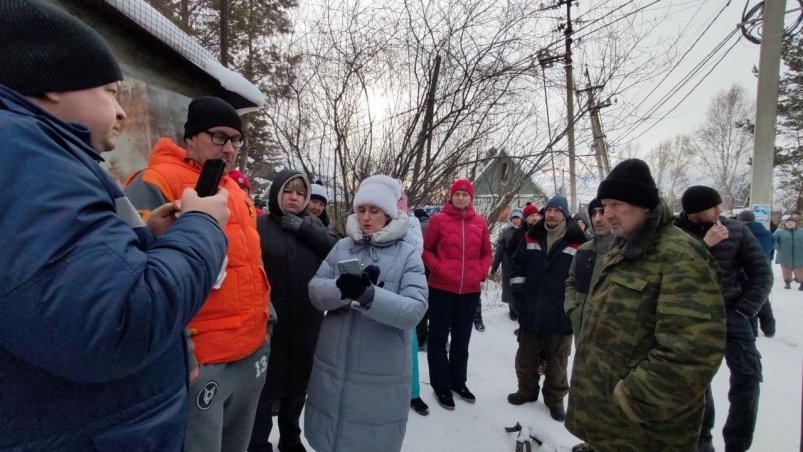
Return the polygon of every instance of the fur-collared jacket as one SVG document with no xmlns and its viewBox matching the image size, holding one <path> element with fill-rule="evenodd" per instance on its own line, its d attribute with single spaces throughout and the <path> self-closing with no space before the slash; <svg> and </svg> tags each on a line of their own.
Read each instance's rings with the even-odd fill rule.
<svg viewBox="0 0 803 452">
<path fill-rule="evenodd" d="M 598 281 L 592 289 L 581 331 L 575 338 L 576 347 L 565 426 L 568 430 L 598 452 L 696 451 L 702 417 L 705 392 L 720 366 L 725 348 L 725 314 L 716 263 L 703 244 L 674 227 L 670 209 L 661 201 L 630 239 L 615 237 L 612 249 L 605 258 Z"/>
<path fill-rule="evenodd" d="M 364 237 L 356 222 L 347 222 L 348 237 L 341 239 L 330 252 L 309 284 L 310 298 L 316 308 L 326 312 L 315 353 L 305 409 L 305 434 L 314 450 L 329 452 L 399 451 L 404 437 L 409 409 L 412 363 L 412 330 L 426 313 L 428 292 L 420 250 L 403 239 L 409 232 L 407 215 L 401 214 L 380 231 Z M 343 300 L 335 282 L 340 275 L 338 262 L 356 258 L 363 266 L 376 265 L 380 270 L 372 301 L 367 309 L 348 299 Z"/>
</svg>

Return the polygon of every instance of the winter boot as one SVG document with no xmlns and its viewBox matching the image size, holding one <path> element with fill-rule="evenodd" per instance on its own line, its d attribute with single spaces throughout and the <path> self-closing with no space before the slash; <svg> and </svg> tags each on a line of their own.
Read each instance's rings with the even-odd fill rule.
<svg viewBox="0 0 803 452">
<path fill-rule="evenodd" d="M 798 290 L 803 291 L 803 283 L 800 283 Z"/>
<path fill-rule="evenodd" d="M 464 385 L 460 388 L 452 388 L 451 390 L 456 394 L 463 400 L 469 403 L 476 403 L 476 398 L 472 392 Z"/>
<path fill-rule="evenodd" d="M 510 393 L 507 397 L 508 402 L 513 405 L 521 405 L 530 402 L 534 402 L 538 400 L 538 394 L 532 396 L 528 396 L 518 391 L 514 393 Z"/>
<path fill-rule="evenodd" d="M 565 421 L 565 410 L 562 404 L 548 407 L 550 415 L 555 421 L 561 422 Z"/>
<path fill-rule="evenodd" d="M 482 318 L 482 314 L 481 310 L 477 310 L 475 315 L 474 322 L 474 328 L 479 332 L 483 332 L 485 329 L 484 323 Z"/>
<path fill-rule="evenodd" d="M 446 392 L 441 394 L 435 393 L 438 404 L 447 410 L 452 411 L 455 409 L 455 405 L 453 397 L 451 392 Z"/>
<path fill-rule="evenodd" d="M 791 280 L 784 280 L 785 283 L 784 288 L 785 289 L 791 289 Z"/>
<path fill-rule="evenodd" d="M 420 398 L 411 399 L 410 406 L 414 411 L 420 415 L 425 416 L 429 414 L 429 408 L 427 404 Z"/>
</svg>

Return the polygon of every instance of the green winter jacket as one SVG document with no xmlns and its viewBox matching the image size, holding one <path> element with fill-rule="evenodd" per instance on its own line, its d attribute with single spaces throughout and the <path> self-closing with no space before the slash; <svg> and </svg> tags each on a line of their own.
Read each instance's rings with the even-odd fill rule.
<svg viewBox="0 0 803 452">
<path fill-rule="evenodd" d="M 629 241 L 619 237 L 614 240 L 613 248 L 605 258 L 598 281 L 592 288 L 582 329 L 576 339 L 576 352 L 572 372 L 566 428 L 599 452 L 695 451 L 701 423 L 705 391 L 721 364 L 725 347 L 725 311 L 720 289 L 717 264 L 701 244 L 672 225 L 672 214 L 662 201 Z"/>
<path fill-rule="evenodd" d="M 613 238 L 612 233 L 601 237 L 595 236 L 579 248 L 572 262 L 565 284 L 564 310 L 569 317 L 572 325 L 573 335 L 578 335 L 581 329 L 583 320 L 586 314 L 586 300 L 591 287 L 596 284 L 603 265 L 602 261 L 611 248 Z"/>
</svg>

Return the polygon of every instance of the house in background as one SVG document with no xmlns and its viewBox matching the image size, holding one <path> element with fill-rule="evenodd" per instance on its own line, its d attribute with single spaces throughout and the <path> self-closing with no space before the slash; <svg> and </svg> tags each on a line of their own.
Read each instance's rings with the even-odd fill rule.
<svg viewBox="0 0 803 452">
<path fill-rule="evenodd" d="M 223 67 L 207 49 L 142 0 L 50 0 L 100 33 L 108 43 L 120 63 L 125 78 L 118 98 L 128 117 L 123 126 L 123 132 L 115 150 L 105 154 L 103 166 L 115 180 L 121 183 L 133 172 L 145 167 L 151 148 L 160 137 L 168 137 L 183 146 L 183 128 L 189 103 L 192 98 L 205 95 L 221 97 L 243 112 L 256 110 L 264 104 L 264 97 L 256 86 L 237 73 Z"/>
<path fill-rule="evenodd" d="M 510 210 L 514 207 L 522 207 L 528 202 L 533 202 L 540 208 L 545 204 L 547 197 L 538 185 L 533 182 L 532 178 L 525 173 L 517 161 L 509 156 L 504 150 L 499 150 L 483 167 L 478 169 L 473 185 L 475 190 L 474 205 L 477 210 L 485 215 L 492 214 L 501 199 L 510 199 L 506 207 L 499 212 L 497 221 L 506 221 Z"/>
</svg>

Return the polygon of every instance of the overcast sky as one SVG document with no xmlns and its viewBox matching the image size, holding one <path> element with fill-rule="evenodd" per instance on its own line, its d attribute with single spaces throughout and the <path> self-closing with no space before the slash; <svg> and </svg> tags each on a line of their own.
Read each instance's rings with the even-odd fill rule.
<svg viewBox="0 0 803 452">
<path fill-rule="evenodd" d="M 733 36 L 727 43 L 702 70 L 679 90 L 664 106 L 656 117 L 662 116 L 688 94 L 697 82 L 702 81 L 692 94 L 663 120 L 659 122 L 636 140 L 643 150 L 649 149 L 661 141 L 682 133 L 691 133 L 704 118 L 706 108 L 711 99 L 717 92 L 728 88 L 735 83 L 742 84 L 754 101 L 757 81 L 752 72 L 753 66 L 758 66 L 760 46 L 750 42 L 739 34 L 738 43 L 725 55 L 727 50 L 737 39 Z M 656 5 L 671 15 L 661 30 L 656 30 L 656 35 L 667 37 L 683 34 L 680 47 L 682 51 L 692 48 L 690 52 L 668 78 L 644 104 L 645 108 L 652 104 L 699 64 L 741 21 L 745 0 L 717 1 L 711 0 L 690 2 L 686 0 L 665 0 Z M 642 133 L 647 127 L 641 126 L 629 135 L 634 137 Z M 723 59 L 710 75 L 703 77 L 724 54 Z M 702 34 L 702 39 L 692 47 L 692 43 Z M 715 21 L 714 18 L 724 6 L 724 11 Z M 703 34 L 703 30 L 711 23 L 710 30 Z M 750 7 L 757 3 L 751 0 Z"/>
</svg>

